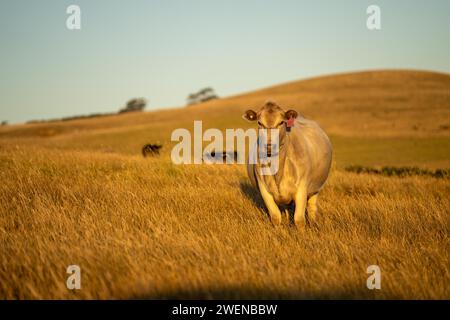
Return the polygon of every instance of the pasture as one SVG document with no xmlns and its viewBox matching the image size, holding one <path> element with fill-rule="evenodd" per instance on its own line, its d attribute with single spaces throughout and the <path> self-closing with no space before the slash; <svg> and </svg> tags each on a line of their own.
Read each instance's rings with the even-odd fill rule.
<svg viewBox="0 0 450 320">
<path fill-rule="evenodd" d="M 422 175 L 400 177 L 348 172 L 344 168 L 351 165 L 372 166 L 413 166 L 433 170 L 450 168 L 450 87 L 450 76 L 436 73 L 405 71 L 382 71 L 331 76 L 290 83 L 246 94 L 182 108 L 70 121 L 0 127 L 0 298 L 17 299 L 204 298 L 245 298 L 450 299 L 450 179 Z M 318 227 L 301 232 L 291 225 L 272 226 L 259 194 L 252 188 L 243 165 L 173 165 L 170 158 L 171 147 L 170 134 L 176 128 L 192 129 L 194 120 L 202 120 L 205 128 L 247 128 L 251 126 L 240 118 L 246 108 L 258 106 L 270 97 L 286 108 L 294 108 L 307 117 L 317 121 L 331 137 L 334 149 L 334 160 L 330 178 L 319 197 Z M 72 291 L 66 288 L 66 267 L 72 264 L 81 266 L 81 289 Z M 366 267 L 374 264 L 380 266 L 382 274 L 382 290 L 368 290 Z M 142 145 L 157 141 L 164 144 L 159 156 L 143 158 L 141 152 Z"/>
</svg>

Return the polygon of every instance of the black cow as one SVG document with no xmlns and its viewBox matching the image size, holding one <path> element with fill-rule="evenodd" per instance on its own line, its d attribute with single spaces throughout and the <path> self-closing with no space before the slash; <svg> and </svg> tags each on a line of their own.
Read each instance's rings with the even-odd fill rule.
<svg viewBox="0 0 450 320">
<path fill-rule="evenodd" d="M 147 144 L 143 146 L 142 151 L 142 155 L 145 157 L 150 156 L 159 155 L 159 151 L 162 147 L 162 145 L 158 144 Z"/>
</svg>

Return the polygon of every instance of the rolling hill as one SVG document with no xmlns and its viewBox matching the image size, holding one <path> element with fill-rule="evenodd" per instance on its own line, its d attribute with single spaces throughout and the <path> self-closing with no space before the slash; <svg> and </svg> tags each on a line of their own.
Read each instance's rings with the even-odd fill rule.
<svg viewBox="0 0 450 320">
<path fill-rule="evenodd" d="M 369 71 L 327 76 L 292 82 L 244 94 L 216 100 L 193 106 L 165 110 L 146 112 L 142 114 L 126 114 L 99 118 L 40 124 L 17 125 L 0 128 L 0 137 L 42 136 L 46 137 L 95 129 L 109 130 L 138 129 L 164 124 L 167 128 L 178 124 L 181 120 L 207 119 L 216 120 L 220 125 L 242 126 L 240 115 L 246 108 L 258 108 L 266 99 L 271 99 L 288 108 L 295 108 L 305 116 L 317 120 L 331 135 L 386 137 L 450 136 L 450 75 L 432 72 L 414 71 Z"/>
<path fill-rule="evenodd" d="M 416 165 L 436 168 L 449 166 L 450 132 L 450 75 L 431 72 L 413 71 L 371 71 L 328 76 L 292 82 L 236 96 L 211 101 L 193 106 L 139 113 L 124 114 L 80 120 L 34 124 L 15 125 L 0 127 L 0 141 L 27 143 L 69 149 L 101 151 L 130 154 L 138 154 L 145 143 L 159 141 L 170 147 L 170 133 L 177 128 L 192 129 L 194 120 L 203 120 L 203 128 L 215 127 L 220 129 L 246 127 L 253 125 L 242 120 L 241 115 L 248 108 L 257 108 L 269 99 L 277 101 L 280 105 L 297 110 L 306 117 L 316 120 L 332 138 L 338 157 L 334 157 L 339 166 L 351 164 L 374 165 Z M 162 152 L 167 154 L 170 148 L 165 147 Z"/>
</svg>

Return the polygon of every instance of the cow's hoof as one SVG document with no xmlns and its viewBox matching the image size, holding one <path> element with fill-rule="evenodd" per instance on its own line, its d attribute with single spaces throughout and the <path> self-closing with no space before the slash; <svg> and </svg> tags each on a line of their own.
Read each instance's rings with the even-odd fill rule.
<svg viewBox="0 0 450 320">
<path fill-rule="evenodd" d="M 306 228 L 306 221 L 302 220 L 295 220 L 295 225 L 298 230 L 305 230 Z"/>
<path fill-rule="evenodd" d="M 281 215 L 279 216 L 273 216 L 271 217 L 271 221 L 274 226 L 279 226 L 281 223 L 282 222 Z"/>
</svg>

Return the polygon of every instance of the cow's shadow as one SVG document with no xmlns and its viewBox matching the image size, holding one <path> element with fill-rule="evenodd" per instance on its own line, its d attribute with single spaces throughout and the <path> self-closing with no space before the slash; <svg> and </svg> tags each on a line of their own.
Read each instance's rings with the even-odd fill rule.
<svg viewBox="0 0 450 320">
<path fill-rule="evenodd" d="M 344 288 L 328 288 L 320 289 L 309 292 L 300 288 L 287 290 L 274 288 L 269 289 L 260 289 L 251 284 L 247 283 L 238 287 L 223 285 L 215 286 L 211 288 L 207 286 L 194 289 L 175 289 L 157 292 L 145 293 L 138 295 L 132 295 L 127 298 L 131 299 L 146 300 L 144 299 L 159 300 L 206 300 L 217 299 L 221 300 L 225 299 L 230 300 L 247 299 L 262 300 L 276 300 L 280 299 L 289 300 L 296 299 L 294 300 L 304 299 L 308 300 L 321 299 L 321 300 L 328 299 L 350 300 L 351 299 L 372 299 L 375 297 L 373 292 L 355 284 L 349 284 Z M 397 299 L 399 298 L 391 295 L 390 299 Z"/>
<path fill-rule="evenodd" d="M 258 189 L 254 187 L 250 182 L 240 181 L 240 188 L 244 196 L 246 197 L 254 203 L 254 205 L 268 216 L 270 216 L 262 198 Z M 292 224 L 295 207 L 294 202 L 289 203 L 291 204 L 285 205 L 280 205 L 279 208 L 283 215 L 287 210 L 289 216 L 289 224 Z"/>
<path fill-rule="evenodd" d="M 245 181 L 241 181 L 240 184 L 240 188 L 244 196 L 253 202 L 254 205 L 265 212 L 268 213 L 262 198 L 260 194 L 258 189 L 254 187 L 251 183 Z"/>
</svg>

